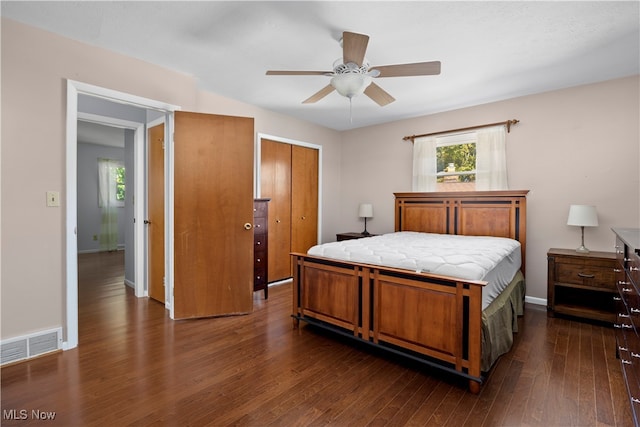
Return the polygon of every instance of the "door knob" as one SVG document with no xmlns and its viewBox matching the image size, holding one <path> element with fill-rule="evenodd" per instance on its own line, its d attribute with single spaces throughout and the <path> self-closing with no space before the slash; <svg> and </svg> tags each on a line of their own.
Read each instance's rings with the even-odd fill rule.
<svg viewBox="0 0 640 427">
<path fill-rule="evenodd" d="M 151 221 L 147 219 L 145 219 L 144 222 L 144 224 L 151 224 Z"/>
<path fill-rule="evenodd" d="M 246 230 L 250 230 L 252 228 L 252 224 L 248 223 L 246 223 L 245 222 L 244 227 Z"/>
</svg>

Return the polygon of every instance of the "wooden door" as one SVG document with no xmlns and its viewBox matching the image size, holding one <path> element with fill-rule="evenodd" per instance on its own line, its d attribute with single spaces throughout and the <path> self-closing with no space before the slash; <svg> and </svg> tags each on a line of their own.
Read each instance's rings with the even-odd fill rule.
<svg viewBox="0 0 640 427">
<path fill-rule="evenodd" d="M 291 277 L 291 259 L 290 255 L 291 249 L 291 148 L 289 144 L 263 139 L 261 143 L 261 197 L 272 198 L 269 204 L 268 223 L 268 281 L 272 282 Z"/>
<path fill-rule="evenodd" d="M 148 223 L 147 227 L 148 233 L 148 268 L 149 278 L 148 283 L 149 297 L 160 302 L 165 303 L 165 288 L 164 284 L 165 270 L 165 242 L 164 235 L 165 231 L 164 210 L 165 201 L 164 194 L 165 179 L 164 174 L 164 123 L 148 129 L 148 151 L 149 155 L 148 184 Z"/>
<path fill-rule="evenodd" d="M 318 150 L 292 144 L 292 166 L 291 233 L 291 251 L 305 253 L 309 248 L 317 243 L 318 227 Z"/>
<path fill-rule="evenodd" d="M 174 154 L 174 285 L 173 312 L 176 319 L 248 313 L 252 311 L 253 299 L 253 163 L 253 118 L 245 118 L 182 112 L 175 112 Z"/>
</svg>

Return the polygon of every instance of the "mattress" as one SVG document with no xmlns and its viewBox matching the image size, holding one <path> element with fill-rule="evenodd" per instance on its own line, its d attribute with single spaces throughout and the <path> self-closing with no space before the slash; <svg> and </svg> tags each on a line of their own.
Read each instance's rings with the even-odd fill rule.
<svg viewBox="0 0 640 427">
<path fill-rule="evenodd" d="M 506 288 L 519 270 L 521 265 L 521 252 L 520 242 L 507 238 L 484 236 L 465 236 L 403 231 L 358 239 L 327 243 L 314 246 L 307 251 L 309 255 L 353 262 L 383 266 L 455 277 L 467 280 L 481 280 L 489 282 L 482 290 L 482 306 L 483 310 Z"/>
</svg>

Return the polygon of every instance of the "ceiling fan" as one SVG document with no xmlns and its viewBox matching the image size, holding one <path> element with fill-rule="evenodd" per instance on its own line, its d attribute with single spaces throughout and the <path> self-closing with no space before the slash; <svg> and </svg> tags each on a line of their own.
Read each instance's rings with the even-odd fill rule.
<svg viewBox="0 0 640 427">
<path fill-rule="evenodd" d="M 369 36 L 345 31 L 341 41 L 344 56 L 335 61 L 333 71 L 267 71 L 266 75 L 324 75 L 332 78 L 329 84 L 302 102 L 305 103 L 314 103 L 320 100 L 335 90 L 341 95 L 350 99 L 363 93 L 382 107 L 396 100 L 373 81 L 374 78 L 433 75 L 440 75 L 441 63 L 437 61 L 379 66 L 370 66 L 365 57 Z"/>
</svg>

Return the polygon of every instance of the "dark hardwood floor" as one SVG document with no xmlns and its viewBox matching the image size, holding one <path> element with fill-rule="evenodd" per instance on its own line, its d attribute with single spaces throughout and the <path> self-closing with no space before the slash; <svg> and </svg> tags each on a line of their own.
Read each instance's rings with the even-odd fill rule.
<svg viewBox="0 0 640 427">
<path fill-rule="evenodd" d="M 127 425 L 210 426 L 320 426 L 330 424 L 338 426 L 428 426 L 630 426 L 632 422 L 618 360 L 615 356 L 613 329 L 549 316 L 540 308 L 528 305 L 512 351 L 497 361 L 479 395 L 469 394 L 466 382 L 402 359 L 377 352 L 305 325 L 300 331 L 292 329 L 290 283 L 270 288 L 268 301 L 263 300 L 261 292 L 254 294 L 254 311 L 251 315 L 187 321 L 171 321 L 163 305 L 147 299 L 137 299 L 123 283 L 122 253 L 80 255 L 79 260 L 79 348 L 1 368 L 2 425 L 122 426 Z M 53 421 L 36 420 L 31 411 L 56 412 Z M 12 409 L 14 414 L 28 413 L 26 420 L 11 420 Z"/>
</svg>

